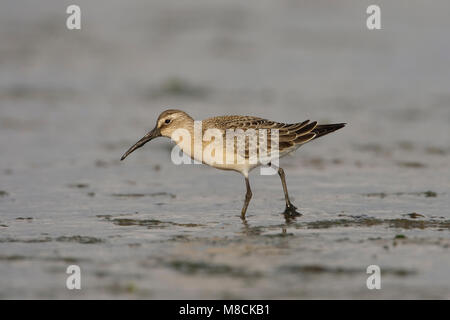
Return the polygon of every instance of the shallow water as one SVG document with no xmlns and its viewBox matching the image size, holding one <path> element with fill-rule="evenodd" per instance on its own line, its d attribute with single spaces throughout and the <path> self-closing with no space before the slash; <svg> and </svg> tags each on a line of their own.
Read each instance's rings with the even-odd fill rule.
<svg viewBox="0 0 450 320">
<path fill-rule="evenodd" d="M 26 6 L 9 1 L 0 12 L 0 185 L 0 298 L 450 298 L 450 195 L 450 136 L 449 45 L 445 35 L 450 26 L 447 1 L 434 1 L 432 7 L 418 1 L 408 1 L 408 7 L 382 1 L 383 30 L 369 33 L 364 26 L 366 3 L 358 1 L 308 4 L 291 1 L 226 1 L 214 5 L 206 1 L 188 1 L 171 6 L 164 1 L 130 2 L 127 8 L 119 1 L 80 1 L 83 19 L 81 32 L 65 30 L 65 5 L 58 1 L 28 1 Z M 323 122 L 348 122 L 348 127 L 305 146 L 282 160 L 291 197 L 303 216 L 294 220 L 285 220 L 283 193 L 278 176 L 261 176 L 256 169 L 251 176 L 253 195 L 244 224 L 239 217 L 246 187 L 241 175 L 197 165 L 176 166 L 170 162 L 171 143 L 163 138 L 152 142 L 122 162 L 118 160 L 125 150 L 153 126 L 157 115 L 168 106 L 183 109 L 199 119 L 220 114 L 251 114 L 286 122 L 311 119 Z M 82 290 L 66 290 L 66 268 L 73 263 L 82 267 Z M 366 267 L 373 264 L 381 266 L 382 290 L 366 289 Z"/>
</svg>

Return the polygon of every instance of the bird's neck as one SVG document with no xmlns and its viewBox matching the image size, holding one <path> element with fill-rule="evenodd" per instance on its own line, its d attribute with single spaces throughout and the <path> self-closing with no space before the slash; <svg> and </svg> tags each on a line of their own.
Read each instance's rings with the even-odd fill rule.
<svg viewBox="0 0 450 320">
<path fill-rule="evenodd" d="M 195 121 L 190 116 L 185 122 L 181 128 L 172 134 L 172 139 L 178 146 L 183 152 L 193 159 L 201 161 L 201 157 L 203 146 L 203 135 L 204 129 L 201 121 Z"/>
</svg>

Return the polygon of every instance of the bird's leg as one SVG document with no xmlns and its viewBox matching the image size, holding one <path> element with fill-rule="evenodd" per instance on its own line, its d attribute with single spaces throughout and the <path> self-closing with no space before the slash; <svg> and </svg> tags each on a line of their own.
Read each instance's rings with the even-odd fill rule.
<svg viewBox="0 0 450 320">
<path fill-rule="evenodd" d="M 283 169 L 279 167 L 278 169 L 278 173 L 281 179 L 282 184 L 285 197 L 286 204 L 286 208 L 284 214 L 290 216 L 301 216 L 301 214 L 296 211 L 297 208 L 290 202 L 288 192 L 286 183 L 285 178 L 284 170 Z"/>
<path fill-rule="evenodd" d="M 246 192 L 244 205 L 241 212 L 241 219 L 245 221 L 245 217 L 248 205 L 251 199 L 252 195 L 248 177 L 245 178 L 246 186 Z"/>
</svg>

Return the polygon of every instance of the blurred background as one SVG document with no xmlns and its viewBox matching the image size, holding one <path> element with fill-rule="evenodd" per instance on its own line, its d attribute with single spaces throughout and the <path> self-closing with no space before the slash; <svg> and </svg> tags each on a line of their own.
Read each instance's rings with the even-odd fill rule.
<svg viewBox="0 0 450 320">
<path fill-rule="evenodd" d="M 449 212 L 450 136 L 449 1 L 264 1 L 157 1 L 6 1 L 0 7 L 0 298 L 291 298 L 450 298 Z M 254 115 L 282 122 L 298 122 L 309 119 L 325 122 L 348 122 L 347 128 L 302 147 L 296 154 L 284 160 L 288 189 L 304 216 L 294 221 L 285 221 L 281 213 L 285 207 L 279 178 L 252 174 L 253 198 L 248 211 L 248 225 L 238 219 L 246 187 L 241 176 L 200 166 L 175 166 L 170 160 L 171 145 L 166 139 L 155 140 L 122 163 L 118 160 L 125 150 L 153 126 L 160 112 L 168 108 L 182 109 L 198 120 L 217 115 L 236 114 Z M 71 263 L 82 267 L 82 289 L 70 291 L 65 287 L 66 269 Z M 372 264 L 381 265 L 382 290 L 367 290 L 365 269 Z M 380 5 L 382 30 L 368 30 L 366 9 L 371 3 Z M 81 30 L 66 29 L 67 7 L 73 3 L 81 7 Z"/>
</svg>

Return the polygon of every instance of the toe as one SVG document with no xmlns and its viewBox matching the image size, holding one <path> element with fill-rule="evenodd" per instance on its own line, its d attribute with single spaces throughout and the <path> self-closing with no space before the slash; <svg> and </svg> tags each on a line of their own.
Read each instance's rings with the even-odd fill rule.
<svg viewBox="0 0 450 320">
<path fill-rule="evenodd" d="M 298 212 L 297 213 L 296 207 L 291 204 L 291 205 L 286 207 L 284 214 L 289 216 L 292 217 L 297 217 L 302 216 L 302 214 Z"/>
</svg>

